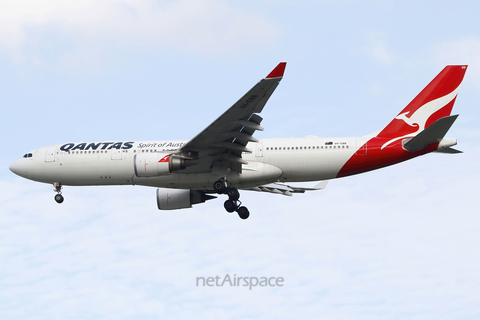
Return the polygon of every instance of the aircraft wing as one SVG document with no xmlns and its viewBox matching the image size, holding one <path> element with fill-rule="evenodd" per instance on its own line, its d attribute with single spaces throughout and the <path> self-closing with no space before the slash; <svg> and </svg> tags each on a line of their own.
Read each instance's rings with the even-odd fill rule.
<svg viewBox="0 0 480 320">
<path fill-rule="evenodd" d="M 268 76 L 260 81 L 231 107 L 205 129 L 181 148 L 179 152 L 195 160 L 196 164 L 185 169 L 184 173 L 208 172 L 218 168 L 225 170 L 229 169 L 241 173 L 241 167 L 246 161 L 242 159 L 242 152 L 253 152 L 245 147 L 249 141 L 255 142 L 259 141 L 253 137 L 254 132 L 258 130 L 262 131 L 263 129 L 260 125 L 262 118 L 258 115 L 263 109 L 266 103 L 278 85 L 283 76 L 286 65 L 286 62 L 281 62 L 276 67 Z"/>
<path fill-rule="evenodd" d="M 288 196 L 292 196 L 294 192 L 295 193 L 305 193 L 305 191 L 312 191 L 325 189 L 328 183 L 328 179 L 327 181 L 322 181 L 313 187 L 302 187 L 292 186 L 281 183 L 274 183 L 260 186 L 251 188 L 247 188 L 243 190 L 247 190 L 273 193 L 276 194 L 280 194 Z"/>
</svg>

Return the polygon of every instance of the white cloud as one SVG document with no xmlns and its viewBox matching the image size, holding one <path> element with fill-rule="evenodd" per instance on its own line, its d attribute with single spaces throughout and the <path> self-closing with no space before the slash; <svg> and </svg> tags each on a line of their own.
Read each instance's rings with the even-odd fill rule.
<svg viewBox="0 0 480 320">
<path fill-rule="evenodd" d="M 279 30 L 260 14 L 228 5 L 224 0 L 180 0 L 176 1 L 130 0 L 116 0 L 94 1 L 89 0 L 73 1 L 51 0 L 47 1 L 21 0 L 20 1 L 0 1 L 0 50 L 20 60 L 25 59 L 25 46 L 36 46 L 45 39 L 41 38 L 41 33 L 53 33 L 67 41 L 73 42 L 75 50 L 72 54 L 80 56 L 86 54 L 98 55 L 102 50 L 107 50 L 111 48 L 126 47 L 180 50 L 186 52 L 212 53 L 254 50 L 267 46 L 275 41 Z"/>
<path fill-rule="evenodd" d="M 364 46 L 364 50 L 373 58 L 378 61 L 385 64 L 391 64 L 397 60 L 396 56 L 388 49 L 385 43 L 385 35 L 380 32 L 374 32 L 369 35 L 369 43 Z"/>
</svg>

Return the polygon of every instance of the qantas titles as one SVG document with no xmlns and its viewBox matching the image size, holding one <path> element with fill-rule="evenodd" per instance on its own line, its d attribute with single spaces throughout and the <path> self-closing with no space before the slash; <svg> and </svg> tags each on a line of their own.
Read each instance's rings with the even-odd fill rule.
<svg viewBox="0 0 480 320">
<path fill-rule="evenodd" d="M 68 143 L 61 146 L 59 150 L 69 152 L 67 151 L 84 150 L 100 150 L 123 149 L 130 149 L 134 147 L 135 142 L 96 142 L 94 143 L 77 143 L 79 144 L 72 143 Z M 138 143 L 137 149 L 150 148 L 179 148 L 186 143 L 170 142 L 165 142 L 163 143 L 147 143 L 149 144 L 142 143 Z"/>
<path fill-rule="evenodd" d="M 97 143 L 80 143 L 76 145 L 73 143 L 68 143 L 61 146 L 59 150 L 64 151 L 87 150 L 99 150 L 122 149 L 129 149 L 133 147 L 133 142 L 99 142 Z"/>
</svg>

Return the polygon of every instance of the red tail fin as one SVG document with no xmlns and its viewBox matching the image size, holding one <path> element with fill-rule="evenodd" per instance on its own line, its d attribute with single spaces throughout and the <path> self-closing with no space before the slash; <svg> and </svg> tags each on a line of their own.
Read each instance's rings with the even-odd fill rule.
<svg viewBox="0 0 480 320">
<path fill-rule="evenodd" d="M 450 115 L 454 103 L 461 83 L 467 68 L 465 65 L 447 66 L 392 120 L 376 137 L 392 138 L 384 147 L 390 143 L 407 136 L 414 136 L 439 119 Z"/>
</svg>

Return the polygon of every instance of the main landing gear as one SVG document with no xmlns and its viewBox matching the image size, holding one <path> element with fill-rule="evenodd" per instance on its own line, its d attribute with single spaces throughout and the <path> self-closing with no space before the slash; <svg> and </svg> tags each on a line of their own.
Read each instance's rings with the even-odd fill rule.
<svg viewBox="0 0 480 320">
<path fill-rule="evenodd" d="M 62 185 L 59 183 L 55 182 L 54 184 L 53 182 L 54 187 L 54 191 L 58 193 L 54 196 L 54 200 L 59 204 L 61 204 L 64 200 L 64 198 L 61 193 Z"/>
<path fill-rule="evenodd" d="M 231 187 L 227 187 L 224 180 L 219 180 L 214 183 L 213 187 L 215 191 L 220 194 L 228 194 L 229 199 L 225 201 L 224 206 L 225 210 L 230 213 L 236 211 L 241 219 L 247 219 L 249 216 L 249 211 L 245 206 L 241 206 L 241 201 L 239 201 L 240 195 L 238 189 Z"/>
</svg>

